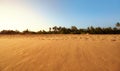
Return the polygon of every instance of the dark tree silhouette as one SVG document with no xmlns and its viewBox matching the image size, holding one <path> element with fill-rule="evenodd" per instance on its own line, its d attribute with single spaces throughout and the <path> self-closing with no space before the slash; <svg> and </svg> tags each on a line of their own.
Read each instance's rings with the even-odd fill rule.
<svg viewBox="0 0 120 71">
<path fill-rule="evenodd" d="M 117 26 L 120 30 L 120 23 L 118 21 L 116 24 L 116 28 Z"/>
<path fill-rule="evenodd" d="M 57 32 L 57 26 L 54 26 L 53 29 L 54 32 Z"/>
<path fill-rule="evenodd" d="M 27 29 L 23 31 L 22 34 L 37 34 L 37 33 L 33 31 L 30 31 Z"/>
<path fill-rule="evenodd" d="M 51 32 L 51 26 L 49 29 L 49 32 Z"/>
<path fill-rule="evenodd" d="M 0 33 L 1 34 L 19 34 L 20 33 L 17 29 L 16 31 L 12 30 L 2 30 Z"/>
<path fill-rule="evenodd" d="M 115 24 L 117 26 L 112 28 L 110 27 L 103 28 L 99 27 L 92 27 L 94 26 L 89 27 L 86 29 L 79 29 L 75 26 L 71 26 L 71 28 L 61 27 L 62 26 L 56 27 L 58 26 L 51 27 L 50 26 L 49 31 L 42 30 L 41 32 L 41 30 L 37 32 L 31 31 L 30 31 L 27 29 L 22 32 L 20 32 L 17 30 L 13 31 L 15 30 L 2 30 L 0 33 L 1 34 L 88 34 L 86 33 L 93 34 L 120 34 L 120 23 L 119 22 Z"/>
<path fill-rule="evenodd" d="M 29 30 L 27 29 L 23 31 L 23 34 L 28 34 L 29 32 Z"/>
</svg>

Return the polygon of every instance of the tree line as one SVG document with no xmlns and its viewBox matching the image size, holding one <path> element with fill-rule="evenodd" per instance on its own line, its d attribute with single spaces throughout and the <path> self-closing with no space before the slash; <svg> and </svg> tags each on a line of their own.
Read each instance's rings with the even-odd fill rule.
<svg viewBox="0 0 120 71">
<path fill-rule="evenodd" d="M 85 29 L 80 29 L 82 28 L 79 29 L 75 26 L 71 26 L 71 28 L 61 27 L 62 26 L 57 27 L 59 26 L 50 27 L 49 30 L 50 31 L 41 30 L 37 32 L 31 31 L 27 29 L 21 32 L 17 30 L 13 31 L 15 30 L 4 30 L 0 31 L 0 34 L 120 34 L 120 23 L 119 22 L 115 24 L 117 26 L 112 28 L 113 27 L 100 28 L 102 27 L 94 27 L 92 26 Z"/>
</svg>

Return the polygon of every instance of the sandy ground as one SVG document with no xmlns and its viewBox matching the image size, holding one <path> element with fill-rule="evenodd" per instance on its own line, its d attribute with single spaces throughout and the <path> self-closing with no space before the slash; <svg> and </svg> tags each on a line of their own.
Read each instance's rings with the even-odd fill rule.
<svg viewBox="0 0 120 71">
<path fill-rule="evenodd" d="M 120 35 L 10 35 L 12 36 L 5 35 L 1 35 L 0 38 L 0 71 L 120 71 Z"/>
</svg>

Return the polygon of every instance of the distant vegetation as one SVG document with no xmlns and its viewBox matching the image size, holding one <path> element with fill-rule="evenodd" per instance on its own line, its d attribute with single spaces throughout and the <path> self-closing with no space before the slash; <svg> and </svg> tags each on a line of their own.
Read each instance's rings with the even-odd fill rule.
<svg viewBox="0 0 120 71">
<path fill-rule="evenodd" d="M 24 32 L 21 32 L 17 30 L 16 31 L 12 30 L 4 30 L 0 31 L 0 34 L 120 34 L 120 23 L 118 23 L 120 22 L 116 23 L 116 27 L 111 28 L 111 27 L 104 28 L 98 27 L 91 27 L 93 26 L 86 28 L 88 29 L 79 29 L 75 26 L 71 26 L 71 28 L 61 27 L 62 26 L 56 27 L 58 26 L 51 27 L 50 26 L 49 31 L 41 30 L 37 32 L 31 31 L 27 30 L 29 29 L 22 31 Z"/>
</svg>

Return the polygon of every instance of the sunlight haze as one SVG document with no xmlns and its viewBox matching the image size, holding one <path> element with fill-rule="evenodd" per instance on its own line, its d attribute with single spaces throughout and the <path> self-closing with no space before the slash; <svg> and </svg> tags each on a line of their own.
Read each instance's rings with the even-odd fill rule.
<svg viewBox="0 0 120 71">
<path fill-rule="evenodd" d="M 33 30 L 33 31 L 37 31 L 43 29 L 47 30 L 46 25 L 51 22 L 47 22 L 47 20 L 45 20 L 45 19 L 42 15 L 41 13 L 41 15 L 37 15 L 35 11 L 33 11 L 31 7 L 28 5 L 23 4 L 18 2 L 2 2 L 4 3 L 0 3 L 0 30 L 4 30 L 2 29 L 9 30 L 18 30 L 22 31 L 26 29 Z"/>
</svg>

